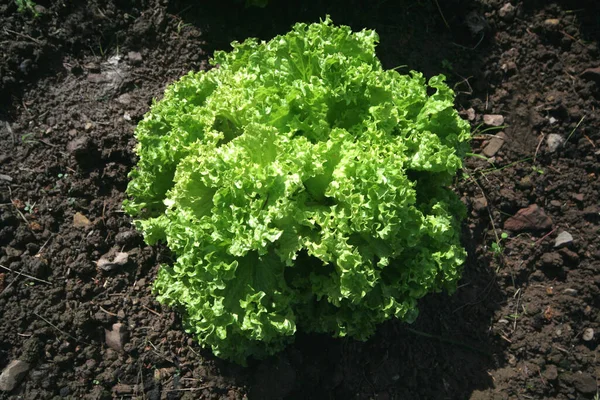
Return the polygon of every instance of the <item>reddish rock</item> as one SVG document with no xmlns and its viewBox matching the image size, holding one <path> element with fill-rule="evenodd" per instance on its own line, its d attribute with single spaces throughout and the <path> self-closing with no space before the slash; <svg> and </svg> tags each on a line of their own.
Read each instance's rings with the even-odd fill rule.
<svg viewBox="0 0 600 400">
<path fill-rule="evenodd" d="M 513 216 L 507 219 L 504 224 L 504 229 L 515 232 L 528 231 L 540 231 L 552 228 L 553 222 L 537 204 L 534 204 L 526 208 L 520 210 Z"/>
</svg>

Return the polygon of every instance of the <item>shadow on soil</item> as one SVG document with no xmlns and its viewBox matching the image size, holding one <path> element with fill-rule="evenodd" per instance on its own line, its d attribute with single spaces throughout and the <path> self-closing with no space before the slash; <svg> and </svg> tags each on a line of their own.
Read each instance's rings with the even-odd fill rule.
<svg viewBox="0 0 600 400">
<path fill-rule="evenodd" d="M 296 343 L 284 353 L 246 369 L 217 360 L 222 373 L 251 388 L 251 398 L 270 399 L 284 398 L 299 399 L 342 398 L 467 399 L 474 390 L 489 388 L 493 384 L 486 371 L 498 365 L 492 354 L 500 354 L 489 330 L 489 322 L 502 297 L 495 283 L 495 277 L 485 260 L 470 256 L 459 291 L 453 296 L 432 295 L 422 300 L 420 317 L 413 325 L 391 322 L 383 325 L 372 339 L 363 343 L 347 339 L 337 340 L 318 335 L 298 335 Z M 329 14 L 335 23 L 349 25 L 354 29 L 373 28 L 380 34 L 379 57 L 386 68 L 405 66 L 404 70 L 418 70 L 429 76 L 444 73 L 459 96 L 485 96 L 486 80 L 481 69 L 493 35 L 476 3 L 469 1 L 448 1 L 439 9 L 436 1 L 318 1 L 286 2 L 273 0 L 266 8 L 245 8 L 231 1 L 202 6 L 189 2 L 172 2 L 170 12 L 201 31 L 210 45 L 209 52 L 219 49 L 228 49 L 231 41 L 254 37 L 267 40 L 278 34 L 285 34 L 296 21 L 315 22 Z M 471 233 L 465 233 L 467 247 L 473 256 L 482 239 Z M 472 26 L 473 19 L 481 24 L 480 32 Z"/>
</svg>

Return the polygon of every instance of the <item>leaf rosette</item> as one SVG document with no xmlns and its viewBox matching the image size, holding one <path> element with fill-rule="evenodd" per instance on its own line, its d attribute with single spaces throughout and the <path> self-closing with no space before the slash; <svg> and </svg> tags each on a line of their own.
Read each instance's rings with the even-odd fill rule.
<svg viewBox="0 0 600 400">
<path fill-rule="evenodd" d="M 428 293 L 454 289 L 466 254 L 459 241 L 463 205 L 449 187 L 468 149 L 469 127 L 453 108 L 454 94 L 440 75 L 427 80 L 417 71 L 406 75 L 383 69 L 374 51 L 379 37 L 374 31 L 352 32 L 349 27 L 333 25 L 328 19 L 316 24 L 296 24 L 290 33 L 263 43 L 253 39 L 234 44 L 231 52 L 215 52 L 211 71 L 191 72 L 167 88 L 163 99 L 155 103 L 136 129 L 138 165 L 131 173 L 125 210 L 135 218 L 149 245 L 163 240 L 177 257 L 173 265 L 161 266 L 154 288 L 161 302 L 182 308 L 187 329 L 218 356 L 244 363 L 248 356 L 263 357 L 281 350 L 292 339 L 296 329 L 367 339 L 379 323 L 393 317 L 412 322 L 417 314 L 417 300 Z"/>
</svg>

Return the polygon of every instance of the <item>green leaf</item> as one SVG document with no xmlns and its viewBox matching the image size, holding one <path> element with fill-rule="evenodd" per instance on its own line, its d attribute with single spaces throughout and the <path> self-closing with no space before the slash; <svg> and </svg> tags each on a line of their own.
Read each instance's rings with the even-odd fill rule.
<svg viewBox="0 0 600 400">
<path fill-rule="evenodd" d="M 440 75 L 427 81 L 417 71 L 406 75 L 383 70 L 374 50 L 379 37 L 372 31 L 352 32 L 349 28 L 336 26 L 328 19 L 317 24 L 296 24 L 291 32 L 264 43 L 254 39 L 232 44 L 231 52 L 215 52 L 213 69 L 189 74 L 170 86 L 161 101 L 155 103 L 136 129 L 138 165 L 132 172 L 124 209 L 133 216 L 149 244 L 164 240 L 177 260 L 171 265 L 163 265 L 153 286 L 160 301 L 183 310 L 187 330 L 217 355 L 243 364 L 249 356 L 264 357 L 282 349 L 299 329 L 365 339 L 386 319 L 397 318 L 410 322 L 417 317 L 417 300 L 431 292 L 455 289 L 466 254 L 459 241 L 460 223 L 466 209 L 448 186 L 468 151 L 469 127 L 453 108 L 454 94 Z"/>
</svg>

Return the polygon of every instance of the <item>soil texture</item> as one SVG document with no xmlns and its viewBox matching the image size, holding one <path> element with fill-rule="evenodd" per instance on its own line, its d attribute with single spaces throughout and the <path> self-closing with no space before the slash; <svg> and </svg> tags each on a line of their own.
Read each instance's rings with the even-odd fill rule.
<svg viewBox="0 0 600 400">
<path fill-rule="evenodd" d="M 271 0 L 267 8 L 245 8 L 242 1 L 97 0 L 65 2 L 21 0 L 0 3 L 0 361 L 0 399 L 232 399 L 598 399 L 600 374 L 600 93 L 600 5 L 595 1 L 545 1 L 451 0 L 445 1 Z M 457 93 L 456 106 L 473 127 L 473 150 L 455 184 L 469 210 L 463 234 L 469 258 L 457 293 L 428 295 L 420 303 L 420 317 L 412 326 L 390 320 L 366 343 L 299 333 L 296 342 L 278 356 L 243 367 L 217 359 L 185 333 L 178 313 L 157 303 L 150 289 L 160 264 L 173 262 L 166 247 L 146 245 L 121 209 L 130 169 L 135 165 L 134 127 L 169 84 L 189 71 L 207 69 L 211 53 L 251 36 L 266 39 L 287 32 L 295 21 L 316 22 L 329 14 L 335 23 L 378 30 L 381 40 L 378 53 L 385 67 L 421 71 L 428 76 L 444 73 Z"/>
</svg>

